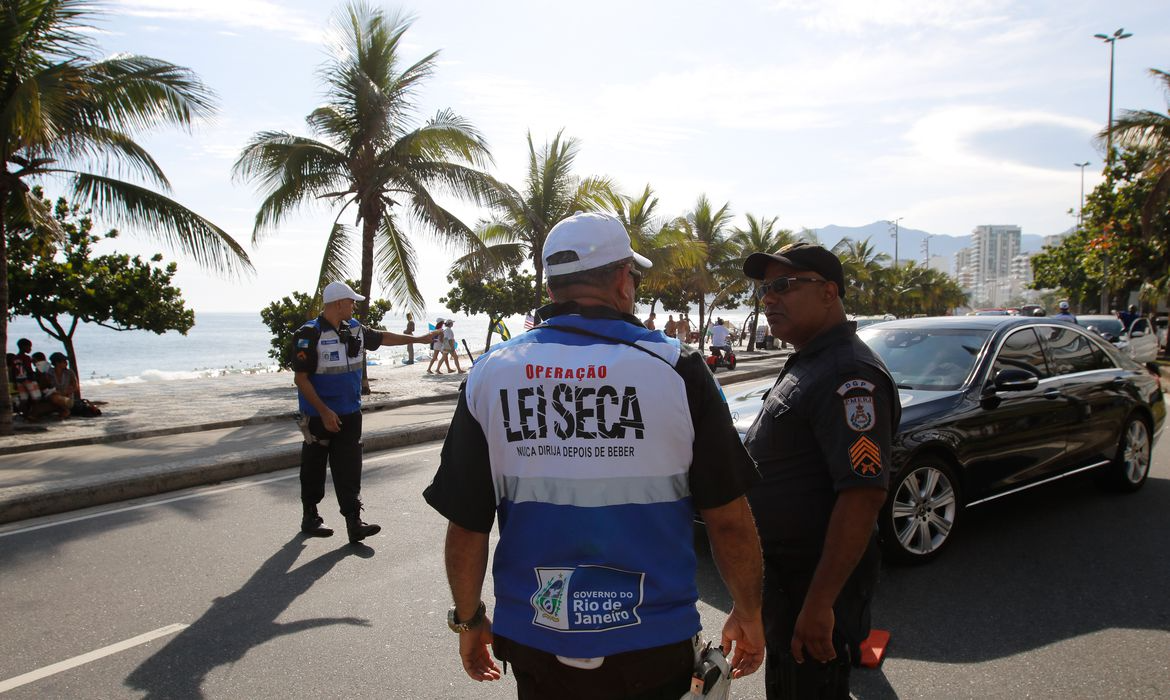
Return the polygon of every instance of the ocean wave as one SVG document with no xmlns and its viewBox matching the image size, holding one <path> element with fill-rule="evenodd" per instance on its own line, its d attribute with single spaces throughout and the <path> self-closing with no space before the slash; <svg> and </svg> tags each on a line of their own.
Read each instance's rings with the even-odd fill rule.
<svg viewBox="0 0 1170 700">
<path fill-rule="evenodd" d="M 154 369 L 148 369 L 137 375 L 117 378 L 109 377 L 94 376 L 84 380 L 86 384 L 101 385 L 114 385 L 148 383 L 195 379 L 206 379 L 226 376 L 275 373 L 279 371 L 279 366 L 273 365 L 246 367 L 208 368 L 185 371 L 174 371 Z"/>
</svg>

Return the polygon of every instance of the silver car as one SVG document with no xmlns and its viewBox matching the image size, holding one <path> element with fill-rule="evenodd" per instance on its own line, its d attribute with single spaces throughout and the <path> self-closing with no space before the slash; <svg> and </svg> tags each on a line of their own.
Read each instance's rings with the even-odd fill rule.
<svg viewBox="0 0 1170 700">
<path fill-rule="evenodd" d="M 1111 315 L 1078 315 L 1077 324 L 1094 331 L 1103 336 L 1126 355 L 1140 363 L 1152 362 L 1156 360 L 1159 349 L 1159 343 L 1148 319 L 1144 317 L 1139 317 L 1132 321 L 1127 329 L 1120 319 Z"/>
</svg>

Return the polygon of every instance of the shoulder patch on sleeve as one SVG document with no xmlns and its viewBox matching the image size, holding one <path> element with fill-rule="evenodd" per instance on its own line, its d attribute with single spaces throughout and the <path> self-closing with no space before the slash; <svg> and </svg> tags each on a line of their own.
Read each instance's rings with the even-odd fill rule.
<svg viewBox="0 0 1170 700">
<path fill-rule="evenodd" d="M 847 381 L 836 390 L 839 395 L 844 396 L 851 391 L 864 391 L 868 393 L 872 393 L 876 386 L 872 383 L 860 378 L 855 378 Z"/>
<path fill-rule="evenodd" d="M 310 347 L 311 342 L 309 338 L 297 338 L 297 347 L 302 349 Z"/>
<path fill-rule="evenodd" d="M 882 470 L 880 449 L 871 439 L 863 435 L 857 439 L 849 449 L 850 461 L 852 469 L 857 475 L 865 477 L 875 477 L 880 475 Z"/>
<path fill-rule="evenodd" d="M 844 401 L 844 407 L 846 422 L 851 429 L 858 432 L 865 432 L 870 430 L 876 421 L 873 395 L 860 396 L 846 397 Z"/>
</svg>

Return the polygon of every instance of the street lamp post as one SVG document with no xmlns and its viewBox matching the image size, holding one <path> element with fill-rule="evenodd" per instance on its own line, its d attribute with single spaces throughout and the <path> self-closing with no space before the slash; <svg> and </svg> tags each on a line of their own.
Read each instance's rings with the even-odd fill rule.
<svg viewBox="0 0 1170 700">
<path fill-rule="evenodd" d="M 1111 35 L 1101 34 L 1095 34 L 1094 37 L 1108 43 L 1110 47 L 1110 62 L 1108 112 L 1107 130 L 1106 134 L 1107 140 L 1107 152 L 1106 156 L 1107 178 L 1112 179 L 1112 165 L 1113 161 L 1112 140 L 1113 108 L 1114 82 L 1114 64 L 1115 46 L 1117 41 L 1133 36 L 1132 33 L 1126 33 L 1120 28 Z"/>
<path fill-rule="evenodd" d="M 1094 37 L 1102 40 L 1110 45 L 1110 61 L 1108 117 L 1106 136 L 1107 140 L 1106 146 L 1107 150 L 1106 176 L 1107 182 L 1111 184 L 1113 180 L 1112 166 L 1113 162 L 1112 136 L 1113 114 L 1114 70 L 1115 45 L 1118 40 L 1131 37 L 1132 33 L 1126 33 L 1120 28 L 1111 35 L 1101 34 L 1095 34 Z M 1103 275 L 1101 295 L 1101 314 L 1108 313 L 1108 301 L 1109 293 L 1107 280 L 1108 254 L 1103 256 Z"/>
<path fill-rule="evenodd" d="M 1074 163 L 1073 165 L 1080 168 L 1081 174 L 1081 179 L 1080 202 L 1078 210 L 1078 231 L 1082 230 L 1083 222 L 1084 185 L 1084 169 L 1091 163 L 1087 161 L 1083 163 Z"/>
<path fill-rule="evenodd" d="M 887 222 L 892 228 L 891 234 L 894 239 L 894 249 L 893 268 L 898 269 L 898 244 L 899 222 L 903 217 L 899 217 L 892 220 L 887 220 Z"/>
</svg>

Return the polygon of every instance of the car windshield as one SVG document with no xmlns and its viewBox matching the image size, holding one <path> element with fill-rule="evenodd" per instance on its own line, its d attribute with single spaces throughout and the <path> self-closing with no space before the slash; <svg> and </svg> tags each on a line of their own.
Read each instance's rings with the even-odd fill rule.
<svg viewBox="0 0 1170 700">
<path fill-rule="evenodd" d="M 1108 334 L 1116 337 L 1121 335 L 1123 331 L 1121 322 L 1119 319 L 1107 317 L 1081 317 L 1077 319 L 1077 323 L 1082 326 L 1087 328 L 1091 328 L 1100 334 Z"/>
<path fill-rule="evenodd" d="M 858 336 L 883 360 L 899 388 L 932 391 L 945 391 L 958 389 L 966 381 L 989 334 L 988 330 L 968 329 L 893 328 L 877 326 L 859 332 Z"/>
</svg>

